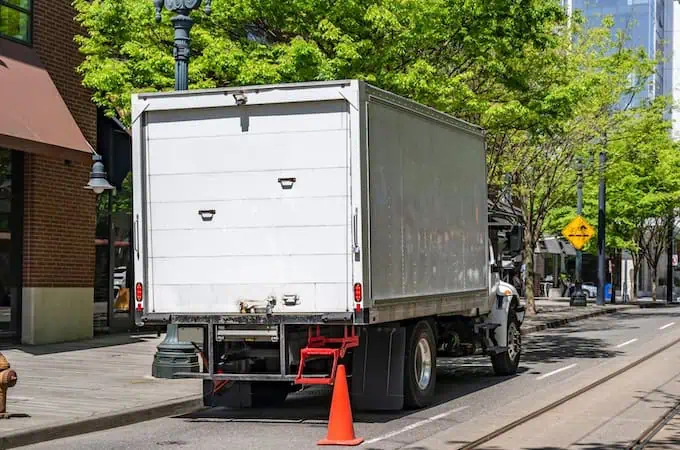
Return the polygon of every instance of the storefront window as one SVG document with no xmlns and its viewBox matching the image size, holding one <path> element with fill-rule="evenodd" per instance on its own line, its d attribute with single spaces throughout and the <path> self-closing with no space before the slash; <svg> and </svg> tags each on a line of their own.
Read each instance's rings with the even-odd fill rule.
<svg viewBox="0 0 680 450">
<path fill-rule="evenodd" d="M 0 149 L 0 336 L 7 334 L 16 334 L 19 330 L 19 321 L 21 310 L 22 245 L 23 205 L 23 193 L 21 180 L 23 175 L 23 153 Z"/>
<path fill-rule="evenodd" d="M 32 14 L 32 0 L 0 0 L 0 37 L 5 37 L 31 44 Z"/>
<path fill-rule="evenodd" d="M 129 173 L 122 185 L 122 189 L 108 194 L 99 196 L 98 200 L 95 248 L 96 247 L 94 323 L 95 329 L 123 329 L 131 325 L 131 256 L 130 251 L 132 223 L 131 218 L 131 177 Z"/>
</svg>

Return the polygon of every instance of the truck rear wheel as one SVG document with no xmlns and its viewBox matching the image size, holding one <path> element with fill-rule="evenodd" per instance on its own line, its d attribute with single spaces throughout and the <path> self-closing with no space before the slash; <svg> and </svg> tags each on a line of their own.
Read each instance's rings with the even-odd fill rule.
<svg viewBox="0 0 680 450">
<path fill-rule="evenodd" d="M 407 338 L 406 357 L 404 367 L 405 372 L 404 379 L 404 403 L 407 408 L 424 408 L 433 402 L 436 382 L 436 349 L 434 333 L 428 321 L 420 321 L 414 326 L 407 327 Z"/>
<path fill-rule="evenodd" d="M 492 365 L 496 375 L 503 376 L 512 375 L 516 373 L 518 368 L 521 352 L 521 340 L 520 323 L 516 316 L 515 311 L 511 309 L 508 314 L 507 337 L 507 350 L 502 353 L 491 356 Z"/>
</svg>

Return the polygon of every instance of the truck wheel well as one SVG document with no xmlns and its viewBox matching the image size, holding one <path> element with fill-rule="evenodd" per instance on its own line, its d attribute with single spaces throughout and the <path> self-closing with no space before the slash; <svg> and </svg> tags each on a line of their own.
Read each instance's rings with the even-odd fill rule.
<svg viewBox="0 0 680 450">
<path fill-rule="evenodd" d="M 430 326 L 434 334 L 435 342 L 439 339 L 440 332 L 436 317 L 432 316 L 425 317 L 420 317 L 412 319 L 402 321 L 395 325 L 406 328 L 410 326 L 415 326 L 418 322 L 422 321 L 426 321 Z"/>
</svg>

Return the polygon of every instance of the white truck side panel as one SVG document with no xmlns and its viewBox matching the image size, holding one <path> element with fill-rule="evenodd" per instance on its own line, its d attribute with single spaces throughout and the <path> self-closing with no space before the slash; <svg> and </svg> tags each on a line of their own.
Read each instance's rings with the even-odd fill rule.
<svg viewBox="0 0 680 450">
<path fill-rule="evenodd" d="M 476 130 L 468 130 L 452 121 L 425 114 L 389 98 L 389 94 L 371 95 L 369 90 L 368 113 L 368 141 L 370 217 L 371 297 L 376 302 L 410 299 L 427 302 L 427 297 L 478 292 L 483 302 L 488 292 L 487 197 L 484 139 Z"/>
<path fill-rule="evenodd" d="M 337 95 L 335 100 L 257 104 L 257 94 L 251 94 L 252 105 L 203 108 L 158 110 L 156 100 L 168 102 L 167 98 L 150 99 L 143 114 L 144 146 L 135 146 L 134 169 L 139 184 L 147 184 L 143 195 L 135 195 L 135 213 L 146 216 L 144 246 L 147 253 L 136 271 L 138 280 L 145 279 L 147 286 L 147 311 L 157 313 L 238 313 L 242 303 L 262 307 L 271 296 L 278 300 L 273 312 L 343 312 L 351 308 L 350 224 L 349 107 L 343 95 Z M 283 297 L 298 296 L 297 304 L 284 304 Z M 287 178 L 296 178 L 291 189 L 282 188 Z M 149 205 L 144 215 L 141 208 L 143 204 Z M 188 100 L 178 96 L 178 102 Z"/>
<path fill-rule="evenodd" d="M 151 214 L 156 220 L 153 226 L 155 231 L 162 230 L 193 230 L 197 225 L 201 224 L 201 230 L 221 230 L 228 224 L 232 229 L 247 228 L 252 229 L 263 228 L 277 220 L 279 227 L 291 228 L 296 227 L 304 229 L 311 227 L 346 226 L 347 212 L 343 209 L 347 200 L 342 197 L 333 198 L 323 197 L 318 198 L 262 199 L 257 201 L 249 200 L 212 201 L 211 204 L 220 215 L 216 213 L 212 221 L 204 223 L 196 213 L 196 208 L 191 202 L 175 203 L 170 202 L 153 204 L 150 210 Z M 317 214 L 309 215 L 303 214 L 305 208 L 313 208 Z"/>
</svg>

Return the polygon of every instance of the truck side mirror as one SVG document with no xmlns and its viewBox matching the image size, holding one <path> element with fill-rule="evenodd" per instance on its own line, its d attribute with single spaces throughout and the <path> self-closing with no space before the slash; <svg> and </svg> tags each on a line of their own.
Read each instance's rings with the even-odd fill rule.
<svg viewBox="0 0 680 450">
<path fill-rule="evenodd" d="M 513 225 L 508 237 L 509 239 L 509 251 L 514 254 L 517 254 L 521 252 L 523 245 L 523 227 L 519 225 Z"/>
</svg>

